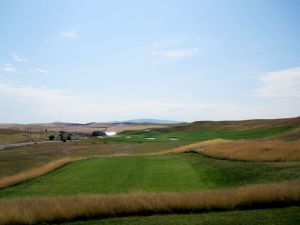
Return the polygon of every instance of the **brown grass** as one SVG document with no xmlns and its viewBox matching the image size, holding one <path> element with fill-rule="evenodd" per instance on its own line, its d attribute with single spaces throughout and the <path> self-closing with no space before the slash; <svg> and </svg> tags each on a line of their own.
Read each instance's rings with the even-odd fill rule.
<svg viewBox="0 0 300 225">
<path fill-rule="evenodd" d="M 246 140 L 240 140 L 238 141 L 221 141 L 214 143 L 208 143 L 202 148 L 201 152 L 207 155 L 220 158 L 224 158 L 233 160 L 266 161 L 300 161 L 300 140 L 296 141 L 267 140 L 256 140 L 252 141 Z"/>
<path fill-rule="evenodd" d="M 300 200 L 300 180 L 274 184 L 260 184 L 220 190 L 211 190 L 199 192 L 183 193 L 141 193 L 108 195 L 96 195 L 64 196 L 33 198 L 0 199 L 0 224 L 31 224 L 43 222 L 58 221 L 97 217 L 109 217 L 129 215 L 140 215 L 162 213 L 204 212 L 219 210 L 230 210 L 247 208 L 270 207 L 285 205 L 298 204 Z"/>
<path fill-rule="evenodd" d="M 210 143 L 219 143 L 219 142 L 223 143 L 223 141 L 227 141 L 228 140 L 220 139 L 214 139 L 216 140 L 204 141 L 203 141 L 191 144 L 185 145 L 178 147 L 162 151 L 158 152 L 150 153 L 147 155 L 161 155 L 177 153 L 185 153 L 189 152 L 194 151 L 197 149 L 201 148 Z"/>
<path fill-rule="evenodd" d="M 287 132 L 284 132 L 280 134 L 274 136 L 269 139 L 272 139 L 276 140 L 280 139 L 278 140 L 293 141 L 300 140 L 300 128 L 296 128 L 292 130 Z"/>
<path fill-rule="evenodd" d="M 35 178 L 50 172 L 63 166 L 71 162 L 84 159 L 83 157 L 66 157 L 68 158 L 64 158 L 57 160 L 51 162 L 42 166 L 37 167 L 11 176 L 2 177 L 0 181 L 0 189 L 4 188 Z"/>
<path fill-rule="evenodd" d="M 217 139 L 215 140 L 205 141 L 188 145 L 162 152 L 160 154 L 176 153 L 180 153 L 194 151 L 198 152 L 211 157 L 217 158 L 221 158 L 234 160 L 253 161 L 300 161 L 300 140 L 293 141 L 289 141 L 270 139 L 248 140 L 231 140 Z"/>
</svg>

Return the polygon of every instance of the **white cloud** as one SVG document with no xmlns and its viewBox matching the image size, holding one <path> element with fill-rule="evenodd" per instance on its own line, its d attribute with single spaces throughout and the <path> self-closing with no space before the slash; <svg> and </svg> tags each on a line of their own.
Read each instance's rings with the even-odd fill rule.
<svg viewBox="0 0 300 225">
<path fill-rule="evenodd" d="M 296 67 L 296 68 L 289 69 L 275 72 L 268 73 L 262 76 L 261 80 L 263 83 L 262 87 L 259 88 L 255 90 L 255 94 L 262 97 L 267 98 L 290 98 L 299 99 L 300 101 L 300 67 Z"/>
<path fill-rule="evenodd" d="M 45 75 L 49 74 L 49 71 L 47 69 L 41 68 L 36 68 L 35 71 L 40 74 Z"/>
<path fill-rule="evenodd" d="M 192 56 L 198 53 L 199 53 L 199 49 L 194 46 L 193 48 L 194 43 L 190 41 L 166 41 L 164 42 L 157 42 L 139 49 L 137 53 L 142 62 L 151 63 L 175 63 L 179 61 L 184 58 Z"/>
<path fill-rule="evenodd" d="M 42 68 L 29 68 L 31 69 L 27 69 L 27 73 L 34 75 L 48 75 L 50 73 L 49 70 Z"/>
<path fill-rule="evenodd" d="M 28 60 L 20 56 L 16 53 L 11 53 L 12 58 L 17 62 L 23 63 L 28 62 Z"/>
<path fill-rule="evenodd" d="M 232 120 L 256 118 L 265 118 L 288 117 L 300 115 L 300 101 L 288 100 L 289 99 L 270 100 L 266 102 L 254 103 L 237 103 L 221 102 L 206 100 L 189 100 L 185 98 L 162 99 L 164 98 L 147 99 L 137 97 L 136 99 L 128 98 L 121 96 L 117 98 L 99 94 L 102 96 L 87 96 L 79 95 L 71 91 L 32 86 L 30 85 L 18 84 L 0 77 L 0 98 L 9 98 L 9 105 L 1 104 L 3 109 L 18 105 L 20 110 L 14 110 L 16 117 L 9 115 L 4 118 L 3 113 L 8 113 L 8 109 L 0 111 L 0 122 L 10 121 L 14 122 L 15 118 L 24 122 L 53 121 L 85 122 L 94 121 L 106 121 L 119 120 L 131 118 L 163 118 L 186 121 L 201 120 Z"/>
<path fill-rule="evenodd" d="M 78 38 L 78 31 L 74 30 L 68 30 L 64 31 L 60 33 L 60 37 L 61 37 L 67 40 L 74 40 Z"/>
<path fill-rule="evenodd" d="M 40 87 L 35 87 L 27 85 L 13 83 L 8 81 L 4 79 L 0 79 L 0 96 L 7 96 L 14 97 L 16 101 L 26 104 L 31 107 L 33 111 L 39 112 L 44 114 L 47 113 L 50 115 L 57 115 L 66 113 L 70 113 L 78 103 L 80 103 L 78 98 L 70 93 L 65 91 Z"/>
<path fill-rule="evenodd" d="M 12 73 L 17 71 L 17 70 L 13 65 L 9 64 L 5 64 L 1 67 L 1 71 L 2 70 L 6 72 Z"/>
<path fill-rule="evenodd" d="M 197 53 L 198 51 L 198 49 L 196 48 L 188 48 L 186 49 L 166 49 L 158 51 L 154 51 L 153 54 L 153 55 L 166 57 L 175 58 L 181 58 L 185 57 L 190 56 Z"/>
</svg>

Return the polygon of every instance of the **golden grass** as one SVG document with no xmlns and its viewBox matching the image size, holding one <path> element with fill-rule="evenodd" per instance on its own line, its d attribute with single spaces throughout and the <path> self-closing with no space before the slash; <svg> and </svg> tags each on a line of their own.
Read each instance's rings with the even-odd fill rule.
<svg viewBox="0 0 300 225">
<path fill-rule="evenodd" d="M 177 153 L 185 153 L 197 150 L 197 149 L 202 148 L 208 144 L 214 144 L 227 142 L 229 140 L 219 139 L 213 139 L 215 140 L 203 141 L 191 144 L 185 145 L 178 147 L 170 149 L 163 151 L 147 154 L 150 155 L 161 155 Z"/>
<path fill-rule="evenodd" d="M 1 178 L 0 183 L 0 189 L 4 188 L 35 178 L 50 172 L 63 166 L 71 162 L 84 159 L 83 157 L 68 157 L 57 160 L 56 160 L 42 166 L 37 167 L 14 175 L 3 177 Z"/>
<path fill-rule="evenodd" d="M 201 153 L 214 157 L 220 158 L 224 158 L 233 160 L 266 161 L 300 161 L 300 140 L 296 141 L 292 141 L 272 140 L 264 139 L 262 140 L 246 140 L 230 141 L 226 141 L 215 143 L 208 143 L 202 148 Z"/>
<path fill-rule="evenodd" d="M 300 161 L 300 140 L 290 141 L 271 139 L 244 140 L 231 140 L 217 139 L 215 140 L 205 141 L 184 146 L 172 149 L 167 151 L 161 152 L 159 154 L 179 153 L 188 152 L 192 151 L 201 153 L 208 156 L 216 158 L 221 158 L 234 160 L 253 161 Z"/>
<path fill-rule="evenodd" d="M 300 180 L 296 180 L 282 183 L 249 185 L 241 187 L 219 190 L 211 190 L 198 192 L 184 193 L 138 193 L 110 195 L 95 195 L 65 196 L 30 198 L 0 199 L 0 224 L 32 224 L 44 222 L 70 220 L 82 218 L 103 217 L 109 217 L 129 215 L 140 215 L 162 213 L 204 212 L 218 210 L 227 210 L 262 207 L 268 207 L 291 204 L 298 204 L 300 200 Z"/>
<path fill-rule="evenodd" d="M 277 139 L 281 140 L 290 141 L 295 141 L 300 139 L 300 128 L 296 128 L 292 130 L 287 132 L 284 132 L 280 134 L 276 135 L 269 139 L 279 140 Z"/>
</svg>

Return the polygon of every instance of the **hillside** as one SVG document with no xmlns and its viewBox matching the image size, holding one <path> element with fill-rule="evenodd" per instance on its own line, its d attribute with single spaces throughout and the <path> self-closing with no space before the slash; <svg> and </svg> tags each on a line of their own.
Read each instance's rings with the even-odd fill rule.
<svg viewBox="0 0 300 225">
<path fill-rule="evenodd" d="M 169 129 L 170 130 L 190 131 L 199 130 L 205 131 L 214 130 L 216 131 L 221 130 L 233 130 L 231 129 L 240 130 L 254 129 L 263 128 L 286 127 L 300 127 L 300 117 L 294 117 L 294 118 L 272 119 L 261 119 L 247 120 L 225 121 L 197 121 L 187 124 L 185 124 L 177 126 L 176 125 Z"/>
</svg>

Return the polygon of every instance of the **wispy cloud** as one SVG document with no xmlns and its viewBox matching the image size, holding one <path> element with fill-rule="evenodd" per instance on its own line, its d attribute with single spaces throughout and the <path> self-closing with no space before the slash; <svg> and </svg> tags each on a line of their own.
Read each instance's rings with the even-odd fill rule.
<svg viewBox="0 0 300 225">
<path fill-rule="evenodd" d="M 210 103 L 208 104 L 197 104 L 190 102 L 172 102 L 164 100 L 146 100 L 142 102 L 129 99 L 130 100 L 122 101 L 118 99 L 110 98 L 93 99 L 93 97 L 87 97 L 79 96 L 69 91 L 39 87 L 29 86 L 31 85 L 17 84 L 0 78 L 0 96 L 7 96 L 15 98 L 16 104 L 20 103 L 27 105 L 37 118 L 45 118 L 49 121 L 53 120 L 76 121 L 95 121 L 134 118 L 135 117 L 151 117 L 162 118 L 167 116 L 173 118 L 181 118 L 177 115 L 185 115 L 194 116 L 190 114 L 196 113 L 200 116 L 209 112 L 216 112 L 216 107 L 220 108 L 225 107 L 227 112 L 232 112 L 232 108 L 223 105 Z"/>
<path fill-rule="evenodd" d="M 45 75 L 49 74 L 49 70 L 42 68 L 36 68 L 35 71 L 40 74 Z"/>
<path fill-rule="evenodd" d="M 11 55 L 14 61 L 21 63 L 25 63 L 29 61 L 23 57 L 22 57 L 16 53 L 14 52 L 12 53 L 11 54 Z"/>
<path fill-rule="evenodd" d="M 10 54 L 12 58 L 15 62 L 15 64 L 20 63 L 25 63 L 27 64 L 23 65 L 19 64 L 18 67 L 17 69 L 17 67 L 10 63 L 8 63 L 0 65 L 0 70 L 9 73 L 14 73 L 16 72 L 21 75 L 46 75 L 50 74 L 50 72 L 48 68 L 49 67 L 45 65 L 43 66 L 39 66 L 35 68 L 30 64 L 32 63 L 28 63 L 30 61 L 14 52 L 10 53 Z"/>
<path fill-rule="evenodd" d="M 46 75 L 50 74 L 50 71 L 48 69 L 44 68 L 31 68 L 27 70 L 27 73 L 35 75 Z"/>
<path fill-rule="evenodd" d="M 33 111 L 46 115 L 50 116 L 54 115 L 56 116 L 60 115 L 60 116 L 64 117 L 64 113 L 70 115 L 71 111 L 80 101 L 78 97 L 69 92 L 56 89 L 52 89 L 43 87 L 36 87 L 28 85 L 14 83 L 0 78 L 0 96 L 7 96 L 14 97 L 17 101 L 30 106 Z"/>
<path fill-rule="evenodd" d="M 264 103 L 254 104 L 236 104 L 223 102 L 209 101 L 190 101 L 186 99 L 142 99 L 138 99 L 114 98 L 106 96 L 100 97 L 79 95 L 72 91 L 55 89 L 43 87 L 37 87 L 29 85 L 19 84 L 0 78 L 0 96 L 9 96 L 14 105 L 21 104 L 28 107 L 28 112 L 32 112 L 31 118 L 35 118 L 37 123 L 39 121 L 55 121 L 55 120 L 83 122 L 94 121 L 106 121 L 133 118 L 168 118 L 178 120 L 190 121 L 197 120 L 213 120 L 236 119 L 263 118 L 285 117 L 294 116 L 300 113 L 300 101 L 273 100 Z M 16 112 L 16 116 L 24 119 L 24 111 Z M 0 121 L 4 119 L 0 117 Z"/>
<path fill-rule="evenodd" d="M 199 53 L 199 48 L 192 45 L 195 45 L 195 43 L 191 41 L 166 41 L 162 42 L 157 42 L 139 49 L 138 52 L 139 57 L 145 62 L 156 63 L 167 63 L 171 62 L 172 63 L 177 62 L 182 59 L 185 58 L 190 57 Z"/>
<path fill-rule="evenodd" d="M 13 73 L 17 71 L 16 67 L 12 66 L 14 65 L 8 64 L 4 64 L 1 68 L 2 71 L 10 73 Z"/>
<path fill-rule="evenodd" d="M 77 39 L 79 35 L 78 36 L 78 31 L 73 29 L 69 29 L 71 30 L 66 30 L 61 32 L 60 34 L 60 38 L 61 37 L 67 40 L 75 40 Z"/>
<path fill-rule="evenodd" d="M 155 56 L 160 56 L 174 58 L 181 58 L 185 57 L 190 56 L 197 53 L 198 51 L 198 49 L 196 48 L 188 48 L 186 49 L 165 49 L 157 51 L 154 51 L 153 54 Z"/>
<path fill-rule="evenodd" d="M 255 95 L 260 96 L 266 98 L 288 98 L 299 99 L 300 101 L 300 67 L 295 67 L 297 68 L 286 69 L 288 70 L 283 70 L 275 72 L 268 73 L 263 75 L 261 79 L 262 83 L 261 87 L 255 90 Z"/>
</svg>

